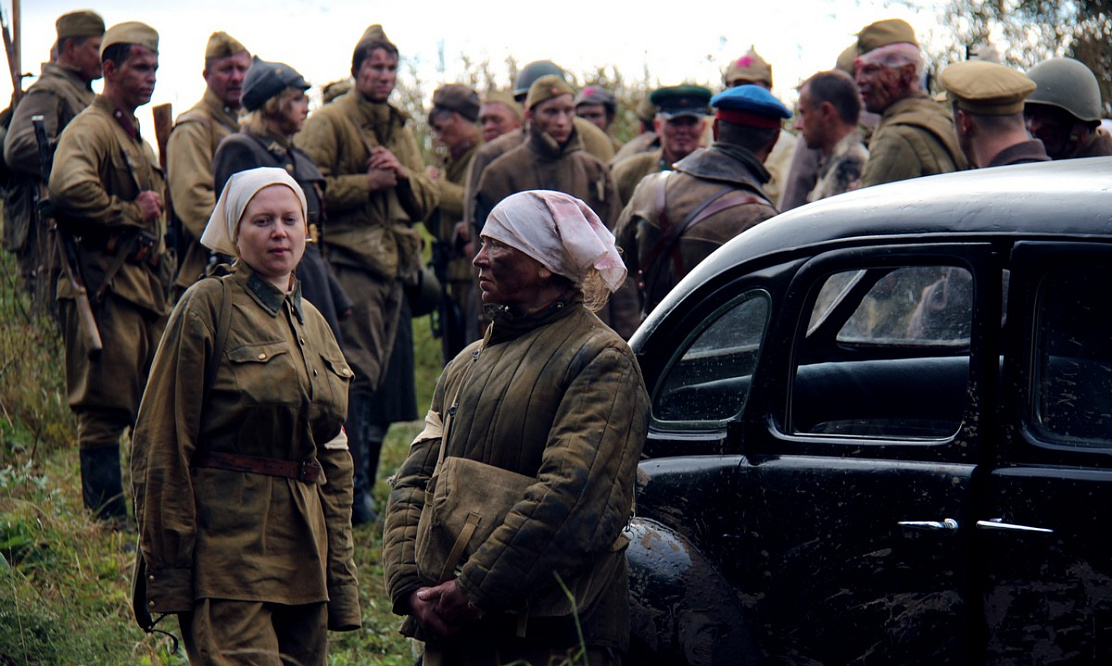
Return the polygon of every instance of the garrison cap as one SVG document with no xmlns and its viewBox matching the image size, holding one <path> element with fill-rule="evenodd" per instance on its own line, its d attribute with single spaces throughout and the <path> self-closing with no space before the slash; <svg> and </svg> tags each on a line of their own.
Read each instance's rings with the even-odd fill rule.
<svg viewBox="0 0 1112 666">
<path fill-rule="evenodd" d="M 856 71 L 855 61 L 858 55 L 857 46 L 856 42 L 842 51 L 837 58 L 835 68 L 848 74 L 853 77 Z"/>
<path fill-rule="evenodd" d="M 651 92 L 649 96 L 649 102 L 657 107 L 658 113 L 669 119 L 682 116 L 691 116 L 702 117 L 708 115 L 708 104 L 712 97 L 711 91 L 703 86 L 685 84 L 676 86 L 661 87 Z"/>
<path fill-rule="evenodd" d="M 656 106 L 650 101 L 648 97 L 642 97 L 638 102 L 634 110 L 637 118 L 641 121 L 647 123 L 651 123 L 654 119 L 658 111 Z"/>
<path fill-rule="evenodd" d="M 356 50 L 363 46 L 376 44 L 385 47 L 389 50 L 398 51 L 396 45 L 388 39 L 381 25 L 382 24 L 373 24 L 366 29 L 356 46 Z"/>
<path fill-rule="evenodd" d="M 749 84 L 730 88 L 714 96 L 709 103 L 717 110 L 716 118 L 733 124 L 766 129 L 780 129 L 781 121 L 792 117 L 792 112 L 767 90 L 761 86 Z"/>
<path fill-rule="evenodd" d="M 617 105 L 617 101 L 614 95 L 606 89 L 596 85 L 590 85 L 581 89 L 574 99 L 574 103 L 577 107 L 581 104 L 597 104 L 605 107 L 613 113 L 616 109 Z"/>
<path fill-rule="evenodd" d="M 536 105 L 548 100 L 564 94 L 573 95 L 573 90 L 562 77 L 555 75 L 545 75 L 535 80 L 530 87 L 527 96 L 525 106 L 526 109 L 533 109 Z"/>
<path fill-rule="evenodd" d="M 1022 113 L 1025 99 L 1035 90 L 1036 84 L 1023 73 L 1001 64 L 979 60 L 960 62 L 949 66 L 941 72 L 940 81 L 947 91 L 949 100 L 953 101 L 959 109 L 971 113 L 987 115 L 1010 115 Z"/>
<path fill-rule="evenodd" d="M 205 55 L 206 60 L 228 57 L 243 52 L 247 52 L 247 48 L 244 45 L 224 31 L 213 32 L 207 43 Z"/>
<path fill-rule="evenodd" d="M 433 112 L 444 110 L 457 113 L 473 123 L 478 119 L 481 104 L 477 93 L 470 87 L 460 84 L 447 84 L 434 91 L 432 100 L 433 104 Z"/>
<path fill-rule="evenodd" d="M 56 22 L 57 39 L 103 36 L 105 32 L 105 25 L 101 16 L 91 10 L 83 10 L 68 13 L 58 18 Z"/>
<path fill-rule="evenodd" d="M 298 88 L 306 91 L 310 86 L 301 74 L 288 65 L 281 63 L 264 61 L 255 57 L 244 79 L 241 103 L 249 111 L 254 111 L 260 108 L 270 99 L 278 95 L 287 88 Z"/>
<path fill-rule="evenodd" d="M 731 61 L 723 77 L 724 83 L 728 86 L 740 85 L 746 83 L 764 83 L 767 87 L 772 88 L 772 66 L 756 52 L 752 47 L 747 53 L 735 60 Z"/>
<path fill-rule="evenodd" d="M 99 53 L 102 58 L 105 51 L 112 44 L 136 44 L 147 48 L 157 53 L 159 37 L 157 31 L 145 23 L 131 21 L 117 24 L 108 29 L 104 34 Z"/>
<path fill-rule="evenodd" d="M 489 91 L 482 99 L 482 104 L 495 103 L 502 104 L 512 111 L 520 122 L 523 118 L 523 112 L 520 104 L 517 102 L 513 93 L 505 91 Z"/>
<path fill-rule="evenodd" d="M 885 19 L 868 25 L 858 33 L 857 50 L 859 55 L 864 54 L 881 47 L 893 44 L 906 43 L 918 46 L 914 30 L 907 22 L 901 19 Z"/>
</svg>

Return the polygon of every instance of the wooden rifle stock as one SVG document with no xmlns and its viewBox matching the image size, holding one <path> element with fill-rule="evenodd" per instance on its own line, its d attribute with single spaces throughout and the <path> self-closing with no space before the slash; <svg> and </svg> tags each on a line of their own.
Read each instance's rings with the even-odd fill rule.
<svg viewBox="0 0 1112 666">
<path fill-rule="evenodd" d="M 62 266 L 66 277 L 76 294 L 75 302 L 81 334 L 85 341 L 90 361 L 98 358 L 103 349 L 103 344 L 92 309 L 88 293 L 81 275 L 76 249 L 72 236 L 57 225 L 52 215 L 49 199 L 45 192 L 52 164 L 52 155 L 45 129 L 43 116 L 34 116 L 32 120 L 40 157 L 40 175 L 36 211 L 41 223 L 55 233 L 62 253 Z"/>
</svg>

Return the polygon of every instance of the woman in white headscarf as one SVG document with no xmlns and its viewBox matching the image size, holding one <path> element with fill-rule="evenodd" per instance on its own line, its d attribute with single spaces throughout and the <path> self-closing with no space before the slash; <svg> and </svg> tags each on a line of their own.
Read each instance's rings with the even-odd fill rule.
<svg viewBox="0 0 1112 666">
<path fill-rule="evenodd" d="M 304 251 L 307 231 L 305 197 L 299 185 L 281 168 L 260 168 L 233 174 L 223 190 L 200 242 L 211 249 L 237 258 L 230 275 L 194 283 L 175 307 L 155 357 L 133 436 L 132 475 L 145 590 L 136 595 L 138 604 L 153 614 L 176 613 L 191 664 L 247 663 L 277 663 L 326 664 L 328 628 L 345 631 L 361 626 L 351 536 L 352 464 L 342 427 L 346 415 L 348 386 L 352 375 L 325 319 L 302 295 L 293 272 Z"/>
<path fill-rule="evenodd" d="M 395 613 L 409 616 L 404 631 L 426 642 L 425 664 L 549 663 L 585 646 L 587 664 L 616 664 L 628 640 L 628 595 L 622 529 L 631 515 L 635 472 L 647 428 L 648 400 L 638 365 L 626 343 L 592 313 L 624 282 L 625 269 L 610 233 L 586 204 L 568 194 L 529 190 L 506 198 L 491 213 L 482 230 L 483 247 L 474 261 L 479 270 L 479 285 L 492 321 L 483 340 L 468 347 L 447 366 L 439 382 L 425 424 L 396 477 L 386 520 L 384 566 Z M 576 617 L 561 584 L 566 585 L 576 600 Z"/>
</svg>

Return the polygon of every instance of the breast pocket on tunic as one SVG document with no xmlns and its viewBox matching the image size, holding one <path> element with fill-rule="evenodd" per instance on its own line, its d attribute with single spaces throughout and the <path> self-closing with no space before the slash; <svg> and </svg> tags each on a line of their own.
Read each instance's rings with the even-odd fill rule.
<svg viewBox="0 0 1112 666">
<path fill-rule="evenodd" d="M 342 356 L 333 357 L 322 353 L 321 358 L 324 368 L 322 373 L 324 386 L 319 388 L 320 394 L 328 403 L 321 406 L 331 415 L 342 420 L 346 420 L 346 410 L 349 386 L 354 377 L 354 373 Z"/>
<path fill-rule="evenodd" d="M 283 341 L 243 345 L 229 350 L 228 356 L 240 397 L 259 405 L 298 405 L 302 403 L 303 384 L 299 379 L 295 358 L 288 343 Z"/>
</svg>

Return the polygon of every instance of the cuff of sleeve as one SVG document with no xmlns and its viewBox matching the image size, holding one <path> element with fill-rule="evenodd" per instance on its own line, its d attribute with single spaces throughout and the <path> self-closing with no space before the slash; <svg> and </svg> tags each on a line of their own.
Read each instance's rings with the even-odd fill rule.
<svg viewBox="0 0 1112 666">
<path fill-rule="evenodd" d="M 397 585 L 393 591 L 392 610 L 393 613 L 400 616 L 406 616 L 412 614 L 412 609 L 410 606 L 410 598 L 421 586 L 416 578 L 411 582 Z"/>
<path fill-rule="evenodd" d="M 146 590 L 147 608 L 153 613 L 175 613 L 192 611 L 194 604 L 194 594 L 192 569 L 180 568 L 167 568 L 156 570 L 147 570 Z"/>
<path fill-rule="evenodd" d="M 328 629 L 334 631 L 351 631 L 361 627 L 361 613 L 358 598 L 358 588 L 353 584 L 329 588 L 328 617 Z"/>
</svg>

